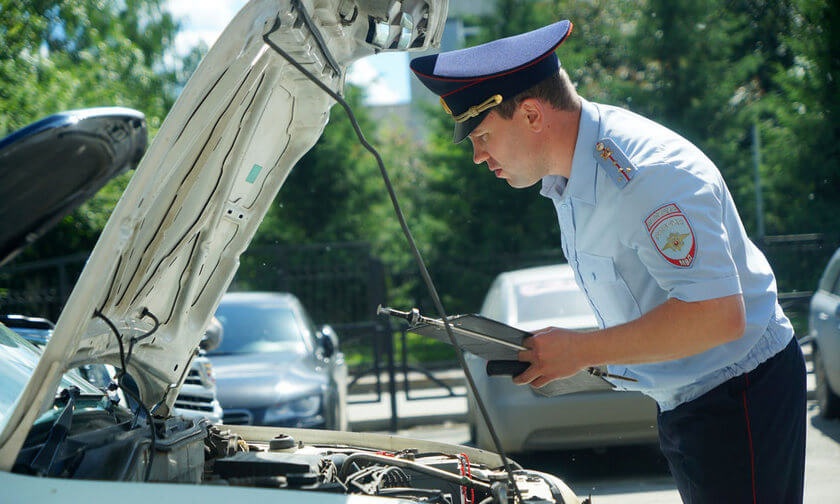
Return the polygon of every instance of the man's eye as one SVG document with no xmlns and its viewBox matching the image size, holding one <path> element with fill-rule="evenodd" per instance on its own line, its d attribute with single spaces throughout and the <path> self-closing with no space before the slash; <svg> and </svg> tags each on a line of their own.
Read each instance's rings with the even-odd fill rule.
<svg viewBox="0 0 840 504">
<path fill-rule="evenodd" d="M 476 134 L 472 135 L 469 137 L 473 145 L 482 145 L 486 144 L 488 135 L 487 133 L 481 133 L 476 135 Z"/>
</svg>

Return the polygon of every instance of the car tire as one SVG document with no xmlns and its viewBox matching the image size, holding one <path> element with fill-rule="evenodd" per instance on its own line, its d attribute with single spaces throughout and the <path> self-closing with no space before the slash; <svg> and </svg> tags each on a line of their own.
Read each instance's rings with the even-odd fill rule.
<svg viewBox="0 0 840 504">
<path fill-rule="evenodd" d="M 815 379 L 815 394 L 820 413 L 823 418 L 831 419 L 840 417 L 840 396 L 833 390 L 827 380 L 825 365 L 822 355 L 817 345 L 813 345 L 812 350 L 812 355 Z"/>
</svg>

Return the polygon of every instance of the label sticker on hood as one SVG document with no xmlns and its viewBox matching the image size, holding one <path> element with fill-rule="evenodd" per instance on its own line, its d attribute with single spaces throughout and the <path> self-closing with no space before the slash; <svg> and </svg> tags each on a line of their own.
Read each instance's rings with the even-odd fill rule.
<svg viewBox="0 0 840 504">
<path fill-rule="evenodd" d="M 257 179 L 263 167 L 258 164 L 254 164 L 251 169 L 247 177 L 246 178 L 246 182 L 253 184 Z"/>
</svg>

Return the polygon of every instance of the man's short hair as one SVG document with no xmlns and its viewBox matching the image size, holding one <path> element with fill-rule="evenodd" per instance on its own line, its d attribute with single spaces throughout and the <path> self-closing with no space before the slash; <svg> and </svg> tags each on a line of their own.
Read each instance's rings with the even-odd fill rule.
<svg viewBox="0 0 840 504">
<path fill-rule="evenodd" d="M 570 111 L 577 110 L 580 106 L 580 99 L 566 71 L 561 67 L 556 73 L 510 99 L 506 99 L 492 109 L 504 119 L 510 119 L 516 109 L 523 100 L 530 98 L 540 99 L 548 103 L 557 110 Z"/>
</svg>

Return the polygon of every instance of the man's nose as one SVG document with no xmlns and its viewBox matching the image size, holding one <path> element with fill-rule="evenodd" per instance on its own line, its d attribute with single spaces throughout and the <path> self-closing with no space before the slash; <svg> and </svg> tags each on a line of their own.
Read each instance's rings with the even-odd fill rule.
<svg viewBox="0 0 840 504">
<path fill-rule="evenodd" d="M 473 159 L 475 164 L 480 164 L 486 161 L 488 157 L 486 151 L 482 149 L 477 145 L 473 144 Z"/>
</svg>

